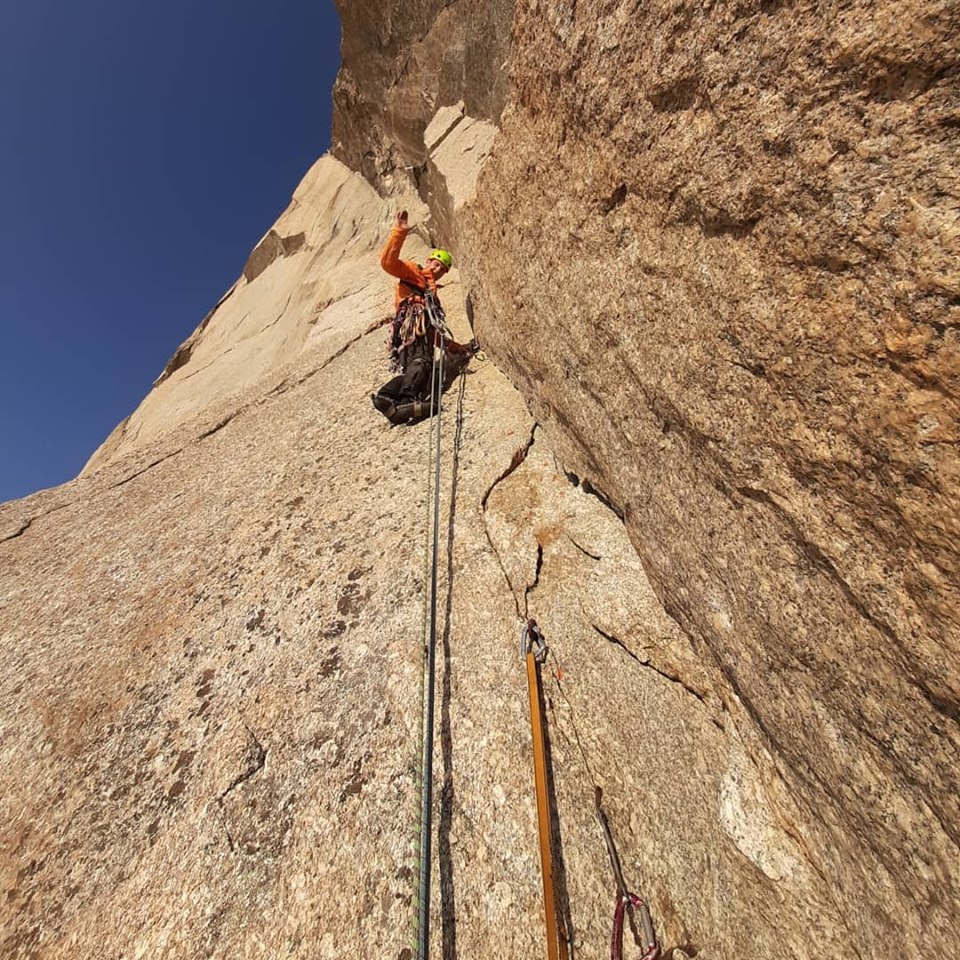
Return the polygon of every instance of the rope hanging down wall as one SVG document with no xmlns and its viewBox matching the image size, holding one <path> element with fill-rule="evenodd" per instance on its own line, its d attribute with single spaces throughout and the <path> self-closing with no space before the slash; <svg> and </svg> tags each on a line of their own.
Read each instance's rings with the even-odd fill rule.
<svg viewBox="0 0 960 960">
<path fill-rule="evenodd" d="M 424 620 L 429 629 L 422 630 L 422 667 L 419 766 L 417 781 L 420 813 L 418 831 L 418 852 L 416 869 L 415 920 L 416 960 L 428 960 L 429 949 L 433 785 L 433 762 L 439 541 L 441 423 L 441 400 L 444 378 L 444 350 L 442 340 L 438 358 L 433 365 L 430 400 L 430 419 L 427 489 L 428 511 L 432 505 L 432 518 L 428 515 L 427 538 L 431 555 L 430 562 L 429 611 L 425 603 Z M 431 296 L 426 294 L 425 306 L 431 326 L 442 337 L 445 332 L 442 319 Z"/>
<path fill-rule="evenodd" d="M 429 321 L 441 344 L 433 363 L 429 409 L 431 428 L 427 435 L 427 507 L 424 570 L 424 581 L 429 573 L 429 591 L 425 591 L 421 640 L 421 678 L 420 721 L 416 789 L 419 812 L 414 902 L 414 938 L 416 960 L 429 959 L 433 808 L 433 767 L 439 555 L 441 416 L 444 379 L 444 337 L 448 334 L 441 314 L 429 293 L 424 300 Z M 537 813 L 543 884 L 548 960 L 569 960 L 569 932 L 557 908 L 554 890 L 553 841 L 555 827 L 551 810 L 549 757 L 543 714 L 543 693 L 540 672 L 547 650 L 543 636 L 535 621 L 528 618 L 522 632 L 521 653 L 526 663 L 534 759 Z M 628 921 L 635 942 L 644 950 L 642 960 L 655 960 L 660 951 L 646 904 L 626 887 L 607 818 L 602 810 L 600 789 L 596 787 L 596 815 L 602 829 L 615 876 L 617 892 L 610 960 L 621 960 L 624 923 Z M 639 912 L 642 932 L 637 929 L 633 911 Z"/>
</svg>

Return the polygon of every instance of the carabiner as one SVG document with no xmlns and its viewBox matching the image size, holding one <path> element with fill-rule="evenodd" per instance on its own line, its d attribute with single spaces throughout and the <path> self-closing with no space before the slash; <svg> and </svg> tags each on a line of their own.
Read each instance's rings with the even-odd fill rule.
<svg viewBox="0 0 960 960">
<path fill-rule="evenodd" d="M 644 945 L 644 952 L 639 960 L 656 960 L 659 954 L 659 946 L 656 940 L 648 907 L 644 901 L 634 894 L 629 892 L 624 892 L 618 899 L 615 910 L 613 936 L 611 946 L 611 960 L 623 960 L 622 945 L 624 921 L 627 908 L 632 907 L 639 911 L 643 929 Z"/>
<path fill-rule="evenodd" d="M 527 655 L 532 653 L 536 661 L 541 664 L 545 662 L 548 649 L 542 632 L 536 622 L 531 617 L 521 629 L 520 652 L 521 659 L 525 659 Z"/>
</svg>

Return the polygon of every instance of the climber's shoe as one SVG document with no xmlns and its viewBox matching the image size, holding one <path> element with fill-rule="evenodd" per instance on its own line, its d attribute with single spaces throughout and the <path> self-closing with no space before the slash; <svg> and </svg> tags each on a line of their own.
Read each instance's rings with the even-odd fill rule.
<svg viewBox="0 0 960 960">
<path fill-rule="evenodd" d="M 391 420 L 395 411 L 394 403 L 392 399 L 377 393 L 371 393 L 371 401 L 375 409 Z"/>
</svg>

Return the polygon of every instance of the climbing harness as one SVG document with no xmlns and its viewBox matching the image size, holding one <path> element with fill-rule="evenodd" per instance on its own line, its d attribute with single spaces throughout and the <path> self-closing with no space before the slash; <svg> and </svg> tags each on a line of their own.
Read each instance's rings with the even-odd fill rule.
<svg viewBox="0 0 960 960">
<path fill-rule="evenodd" d="M 646 903 L 636 895 L 628 890 L 623 875 L 621 866 L 607 818 L 601 806 L 602 790 L 596 786 L 595 801 L 595 812 L 603 832 L 615 879 L 617 890 L 617 902 L 615 908 L 610 960 L 622 960 L 624 921 L 630 911 L 635 910 L 639 913 L 642 928 L 644 952 L 639 960 L 656 960 L 659 954 L 659 947 L 653 928 L 651 916 Z"/>
<path fill-rule="evenodd" d="M 547 647 L 540 628 L 533 619 L 528 619 L 521 632 L 520 651 L 526 663 L 534 760 L 535 783 L 547 943 L 548 960 L 567 960 L 568 954 L 566 937 L 559 932 L 553 882 L 552 831 L 548 790 L 546 747 L 543 720 L 541 708 L 542 694 L 540 675 L 540 666 L 546 659 Z"/>
<path fill-rule="evenodd" d="M 420 811 L 419 826 L 419 844 L 414 918 L 417 960 L 428 960 L 429 942 L 433 785 L 433 759 L 439 541 L 441 404 L 445 350 L 442 344 L 433 365 L 430 400 L 431 429 L 429 436 L 427 543 L 432 542 L 432 558 L 430 565 L 429 616 L 425 608 L 425 624 L 429 622 L 429 629 L 422 630 L 420 757 L 417 781 Z M 435 298 L 429 291 L 424 296 L 424 308 L 432 326 L 443 335 L 446 329 Z M 432 524 L 429 515 L 432 494 Z"/>
<path fill-rule="evenodd" d="M 403 368 L 402 352 L 413 344 L 417 338 L 426 335 L 428 326 L 432 326 L 444 336 L 449 336 L 449 331 L 446 326 L 444 312 L 435 291 L 429 287 L 421 287 L 403 279 L 400 284 L 413 292 L 401 300 L 391 321 L 387 341 L 392 372 L 398 372 Z"/>
</svg>

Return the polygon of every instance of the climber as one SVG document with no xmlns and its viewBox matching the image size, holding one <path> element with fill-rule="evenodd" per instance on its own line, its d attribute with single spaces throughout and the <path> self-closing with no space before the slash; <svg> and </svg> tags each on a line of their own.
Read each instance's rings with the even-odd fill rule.
<svg viewBox="0 0 960 960">
<path fill-rule="evenodd" d="M 399 255 L 409 229 L 407 210 L 397 214 L 394 226 L 381 256 L 381 267 L 399 280 L 395 297 L 395 314 L 391 327 L 390 347 L 395 366 L 400 373 L 370 396 L 374 407 L 394 425 L 422 419 L 430 414 L 430 400 L 435 348 L 439 347 L 453 357 L 445 362 L 445 386 L 454 379 L 477 351 L 476 341 L 460 345 L 431 325 L 424 298 L 431 297 L 435 313 L 442 322 L 443 315 L 437 295 L 437 283 L 452 266 L 452 258 L 446 250 L 435 249 L 422 267 L 410 261 L 401 260 Z"/>
</svg>

